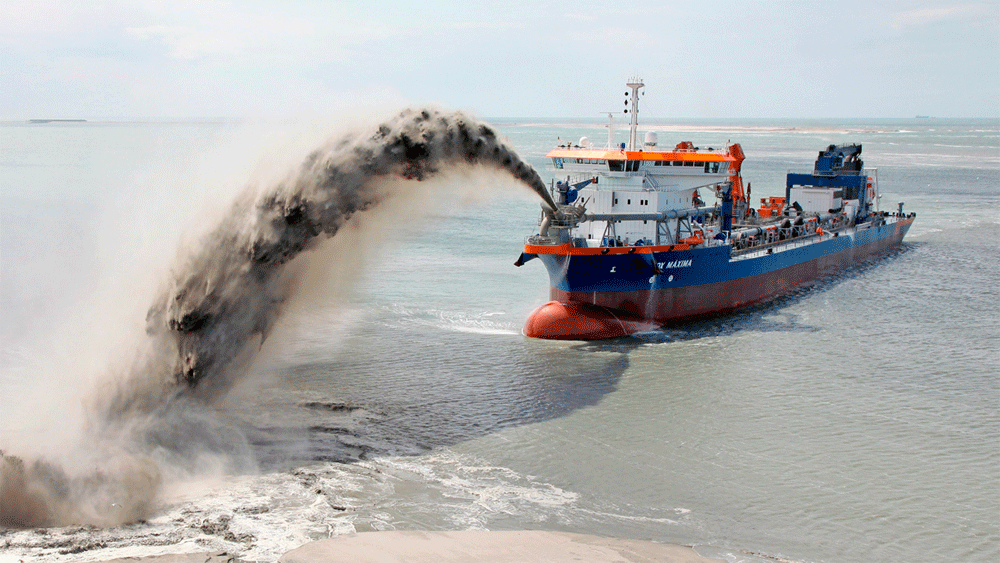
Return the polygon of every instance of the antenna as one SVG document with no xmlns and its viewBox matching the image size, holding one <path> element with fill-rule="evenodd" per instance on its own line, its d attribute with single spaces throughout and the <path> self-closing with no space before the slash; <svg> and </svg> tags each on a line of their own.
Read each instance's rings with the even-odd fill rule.
<svg viewBox="0 0 1000 563">
<path fill-rule="evenodd" d="M 607 126 L 608 130 L 608 140 L 607 149 L 612 150 L 614 146 L 614 133 L 615 129 L 614 112 L 605 112 L 609 118 L 609 122 Z"/>
</svg>

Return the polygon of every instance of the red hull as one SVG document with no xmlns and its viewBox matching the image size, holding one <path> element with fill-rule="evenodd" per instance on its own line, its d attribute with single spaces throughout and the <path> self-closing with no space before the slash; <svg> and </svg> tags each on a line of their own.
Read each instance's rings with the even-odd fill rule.
<svg viewBox="0 0 1000 563">
<path fill-rule="evenodd" d="M 659 323 L 639 318 L 634 318 L 608 308 L 576 302 L 550 301 L 535 310 L 526 321 L 523 332 L 526 336 L 538 338 L 572 340 L 588 340 L 612 338 L 624 336 L 645 330 L 650 330 L 661 327 Z"/>
</svg>

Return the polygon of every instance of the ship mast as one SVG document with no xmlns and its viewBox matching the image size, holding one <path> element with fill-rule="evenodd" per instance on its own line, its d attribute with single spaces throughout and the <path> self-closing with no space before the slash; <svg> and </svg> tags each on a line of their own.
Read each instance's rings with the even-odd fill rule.
<svg viewBox="0 0 1000 563">
<path fill-rule="evenodd" d="M 634 151 L 636 146 L 636 140 L 638 123 L 637 119 L 638 115 L 639 89 L 645 86 L 640 78 L 635 77 L 626 86 L 631 89 L 631 113 L 630 132 L 628 148 L 629 151 Z M 625 104 L 628 105 L 628 99 Z"/>
<path fill-rule="evenodd" d="M 607 149 L 612 151 L 615 147 L 614 139 L 615 133 L 615 127 L 614 112 L 606 112 L 609 118 L 609 122 L 607 126 L 608 130 L 608 138 Z"/>
</svg>

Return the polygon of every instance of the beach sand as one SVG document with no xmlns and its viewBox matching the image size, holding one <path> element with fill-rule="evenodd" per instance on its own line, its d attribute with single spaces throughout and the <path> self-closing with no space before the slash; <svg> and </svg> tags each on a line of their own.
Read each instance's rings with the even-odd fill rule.
<svg viewBox="0 0 1000 563">
<path fill-rule="evenodd" d="M 704 558 L 688 547 L 637 540 L 624 540 L 572 533 L 537 531 L 466 531 L 444 532 L 391 531 L 360 533 L 311 542 L 288 552 L 279 559 L 280 563 L 557 563 L 719 563 L 720 560 Z M 237 563 L 238 559 L 223 552 L 116 559 L 106 563 Z"/>
</svg>

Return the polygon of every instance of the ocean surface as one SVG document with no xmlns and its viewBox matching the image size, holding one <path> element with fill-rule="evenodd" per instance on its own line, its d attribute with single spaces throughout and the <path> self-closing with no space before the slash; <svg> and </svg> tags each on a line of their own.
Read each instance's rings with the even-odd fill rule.
<svg viewBox="0 0 1000 563">
<path fill-rule="evenodd" d="M 810 170 L 818 150 L 834 143 L 863 143 L 865 164 L 877 168 L 883 209 L 917 212 L 917 219 L 899 251 L 765 305 L 717 319 L 603 342 L 548 342 L 522 337 L 522 321 L 548 297 L 547 275 L 538 261 L 514 268 L 525 237 L 537 231 L 539 199 L 498 172 L 460 170 L 412 190 L 421 194 L 381 212 L 361 213 L 314 262 L 319 275 L 289 309 L 235 389 L 216 403 L 187 405 L 179 431 L 149 456 L 162 482 L 142 519 L 123 525 L 0 529 L 0 561 L 96 561 L 128 556 L 220 550 L 250 561 L 269 561 L 310 540 L 370 530 L 555 530 L 692 545 L 702 554 L 733 562 L 996 562 L 1000 556 L 1000 121 L 928 118 L 883 120 L 653 120 L 640 125 L 668 145 L 687 140 L 700 147 L 740 142 L 747 156 L 742 173 L 755 198 L 783 194 L 785 173 Z M 124 335 L 140 325 L 157 288 L 189 247 L 228 212 L 228 204 L 246 185 L 265 184 L 298 164 L 301 149 L 341 125 L 160 122 L 0 123 L 0 451 L 26 460 L 71 457 L 89 447 L 81 404 L 106 392 L 109 373 L 133 352 Z M 490 121 L 549 182 L 544 155 L 559 139 L 605 141 L 607 133 L 599 120 L 524 119 Z M 93 473 L 111 460 L 85 460 Z"/>
</svg>

